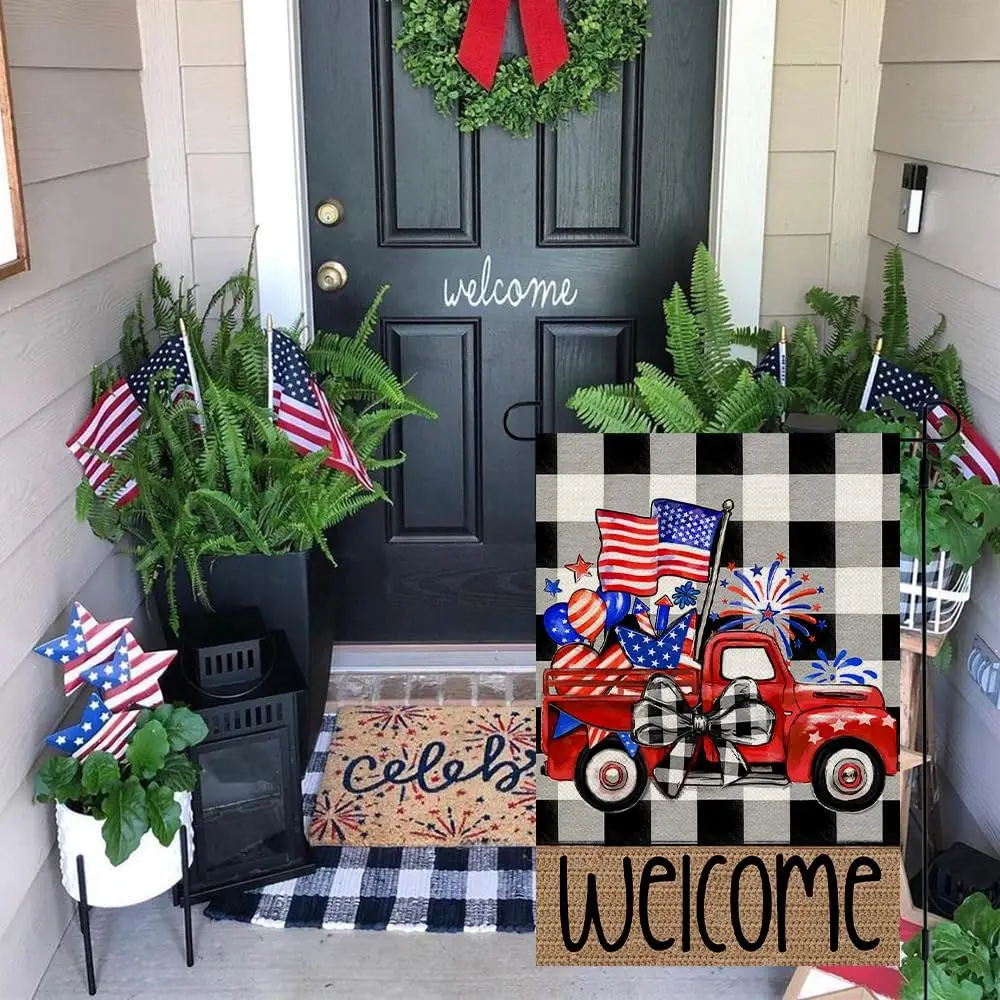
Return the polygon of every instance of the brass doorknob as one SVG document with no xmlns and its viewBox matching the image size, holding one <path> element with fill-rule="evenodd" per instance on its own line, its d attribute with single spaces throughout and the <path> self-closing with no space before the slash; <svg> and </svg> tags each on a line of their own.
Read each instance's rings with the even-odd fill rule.
<svg viewBox="0 0 1000 1000">
<path fill-rule="evenodd" d="M 335 198 L 331 198 L 323 201 L 318 207 L 316 211 L 317 219 L 322 225 L 332 227 L 340 223 L 344 217 L 344 207 L 342 202 Z"/>
<path fill-rule="evenodd" d="M 327 261 L 319 266 L 316 277 L 316 282 L 319 289 L 325 292 L 333 292 L 338 291 L 346 285 L 348 278 L 347 269 L 339 261 Z"/>
</svg>

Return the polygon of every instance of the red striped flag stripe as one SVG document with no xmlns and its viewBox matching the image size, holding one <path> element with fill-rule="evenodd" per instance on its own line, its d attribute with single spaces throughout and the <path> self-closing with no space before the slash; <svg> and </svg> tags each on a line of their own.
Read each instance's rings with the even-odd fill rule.
<svg viewBox="0 0 1000 1000">
<path fill-rule="evenodd" d="M 133 648 L 139 649 L 138 644 L 130 635 L 129 650 L 129 669 L 132 677 L 129 681 L 101 694 L 102 699 L 110 710 L 118 710 L 136 705 L 149 708 L 163 703 L 164 699 L 159 684 L 159 679 L 173 661 L 177 654 L 175 650 L 141 652 L 133 656 L 131 652 Z"/>
<path fill-rule="evenodd" d="M 120 759 L 125 749 L 128 739 L 135 727 L 139 714 L 139 710 L 130 710 L 112 716 L 111 720 L 104 726 L 87 742 L 75 750 L 72 755 L 76 759 L 81 760 L 93 753 L 99 751 L 108 752 Z"/>
<path fill-rule="evenodd" d="M 977 478 L 989 485 L 1000 485 L 1000 458 L 983 436 L 969 423 L 963 420 L 959 432 L 963 451 L 953 456 L 952 460 L 966 478 Z M 941 428 L 946 420 L 954 420 L 953 414 L 941 407 L 935 407 L 928 414 L 929 433 L 934 437 L 942 437 Z"/>
</svg>

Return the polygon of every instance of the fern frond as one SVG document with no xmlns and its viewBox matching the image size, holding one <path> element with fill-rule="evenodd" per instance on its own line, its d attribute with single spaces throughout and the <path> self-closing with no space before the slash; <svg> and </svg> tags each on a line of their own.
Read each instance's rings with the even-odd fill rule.
<svg viewBox="0 0 1000 1000">
<path fill-rule="evenodd" d="M 635 384 L 642 398 L 645 409 L 660 428 L 674 433 L 692 433 L 702 429 L 704 422 L 700 410 L 675 381 L 651 364 L 640 362 L 637 366 L 639 373 L 635 379 Z"/>
<path fill-rule="evenodd" d="M 567 401 L 567 405 L 585 426 L 601 433 L 648 433 L 652 428 L 651 420 L 641 407 L 640 393 L 634 386 L 606 385 L 578 388 Z"/>
<path fill-rule="evenodd" d="M 887 360 L 895 362 L 900 360 L 908 347 L 909 327 L 908 309 L 904 281 L 904 270 L 901 250 L 897 246 L 889 249 L 885 257 L 883 271 L 884 289 L 883 312 L 881 325 L 883 340 L 882 356 Z"/>
</svg>

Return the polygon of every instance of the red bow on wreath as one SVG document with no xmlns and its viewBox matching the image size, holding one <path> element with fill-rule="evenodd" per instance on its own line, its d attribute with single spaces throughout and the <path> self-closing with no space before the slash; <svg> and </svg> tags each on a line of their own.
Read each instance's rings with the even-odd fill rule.
<svg viewBox="0 0 1000 1000">
<path fill-rule="evenodd" d="M 458 54 L 458 61 L 486 90 L 491 89 L 501 59 L 510 0 L 471 0 L 465 28 Z M 535 85 L 541 85 L 569 60 L 570 55 L 568 43 L 557 0 L 517 0 L 529 60 Z"/>
</svg>

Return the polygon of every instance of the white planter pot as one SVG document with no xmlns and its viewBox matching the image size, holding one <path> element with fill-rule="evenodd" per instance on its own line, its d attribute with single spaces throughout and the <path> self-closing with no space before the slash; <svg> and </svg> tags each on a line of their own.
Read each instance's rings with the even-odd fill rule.
<svg viewBox="0 0 1000 1000">
<path fill-rule="evenodd" d="M 123 907 L 146 901 L 170 889 L 181 879 L 182 867 L 179 835 L 165 848 L 149 831 L 143 836 L 135 852 L 119 866 L 112 866 L 105 853 L 105 844 L 101 834 L 102 821 L 69 809 L 64 804 L 56 803 L 56 816 L 62 881 L 67 893 L 78 902 L 80 897 L 77 870 L 77 855 L 83 855 L 88 904 L 97 907 Z M 179 791 L 174 797 L 181 807 L 182 823 L 188 830 L 188 865 L 193 861 L 194 845 L 192 829 L 191 793 Z"/>
<path fill-rule="evenodd" d="M 935 552 L 927 566 L 927 629 L 929 634 L 945 634 L 954 627 L 971 594 L 972 568 L 963 569 L 951 563 L 947 553 Z M 920 631 L 923 614 L 921 595 L 921 584 L 923 568 L 919 560 L 900 554 L 900 620 L 901 628 L 908 631 Z"/>
</svg>

